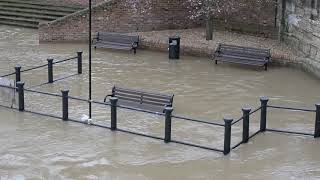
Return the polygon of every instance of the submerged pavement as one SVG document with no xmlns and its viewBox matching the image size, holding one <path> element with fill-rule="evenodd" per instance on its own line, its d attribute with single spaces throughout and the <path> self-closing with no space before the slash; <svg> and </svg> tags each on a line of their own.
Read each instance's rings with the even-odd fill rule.
<svg viewBox="0 0 320 180">
<path fill-rule="evenodd" d="M 259 48 L 270 48 L 272 57 L 274 63 L 280 64 L 295 63 L 293 64 L 299 63 L 298 57 L 290 47 L 276 39 L 267 38 L 233 32 L 223 31 L 215 31 L 213 35 L 213 40 L 207 41 L 205 38 L 205 29 L 199 28 L 194 29 L 176 30 L 151 31 L 149 32 L 141 32 L 137 33 L 140 37 L 141 42 L 141 46 L 148 49 L 167 51 L 168 47 L 168 37 L 175 36 L 181 37 L 181 53 L 186 55 L 205 56 L 210 57 L 217 47 L 219 43 L 225 43 L 227 44 L 243 46 Z"/>
</svg>

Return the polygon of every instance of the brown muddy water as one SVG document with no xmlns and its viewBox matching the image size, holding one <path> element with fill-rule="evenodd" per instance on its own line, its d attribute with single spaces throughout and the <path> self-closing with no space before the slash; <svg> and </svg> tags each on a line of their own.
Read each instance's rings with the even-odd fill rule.
<svg viewBox="0 0 320 180">
<path fill-rule="evenodd" d="M 14 110 L 0 108 L 0 179 L 157 179 L 161 180 L 166 179 L 320 179 L 320 142 L 310 137 L 274 133 L 268 132 L 260 134 L 231 152 L 227 157 L 220 153 L 171 143 L 165 145 L 162 141 L 116 132 L 112 132 L 106 129 L 73 123 L 27 113 L 20 113 Z M 314 108 L 314 104 L 319 100 L 320 85 L 318 79 L 298 70 L 282 67 L 272 67 L 267 71 L 239 66 L 221 64 L 215 65 L 206 58 L 183 56 L 179 61 L 169 61 L 166 53 L 138 50 L 137 56 L 129 52 L 97 50 L 93 54 L 93 99 L 101 101 L 110 91 L 114 84 L 121 86 L 175 94 L 174 103 L 175 114 L 210 120 L 220 120 L 227 115 L 236 119 L 241 116 L 241 108 L 247 106 L 254 108 L 259 106 L 259 96 L 269 96 L 270 104 L 297 107 Z M 19 64 L 24 68 L 45 64 L 48 57 L 59 59 L 74 56 L 77 50 L 84 50 L 84 72 L 88 72 L 87 55 L 87 46 L 82 44 L 38 44 L 37 32 L 33 30 L 4 26 L 0 26 L 0 74 L 12 73 L 14 65 Z M 215 127 L 173 119 L 173 138 L 176 139 L 223 149 L 223 128 Z M 119 127 L 162 137 L 164 132 L 163 117 L 119 109 Z M 268 127 L 313 133 L 314 123 L 314 113 L 289 112 L 281 110 L 268 110 Z M 56 83 L 35 88 L 37 90 L 59 93 L 61 89 L 70 89 L 70 95 L 88 97 L 88 80 L 86 73 Z M 61 99 L 53 97 L 26 92 L 26 109 L 46 113 L 61 115 Z M 47 81 L 47 69 L 40 69 L 21 74 L 27 88 Z M 93 120 L 106 125 L 110 123 L 109 107 L 93 105 Z M 76 73 L 76 62 L 68 62 L 54 66 L 54 76 L 57 78 Z M 87 104 L 70 100 L 70 118 L 80 119 L 83 114 L 87 114 Z M 232 143 L 234 144 L 241 140 L 242 125 L 233 126 Z M 259 115 L 255 114 L 251 119 L 251 134 L 259 128 Z"/>
</svg>

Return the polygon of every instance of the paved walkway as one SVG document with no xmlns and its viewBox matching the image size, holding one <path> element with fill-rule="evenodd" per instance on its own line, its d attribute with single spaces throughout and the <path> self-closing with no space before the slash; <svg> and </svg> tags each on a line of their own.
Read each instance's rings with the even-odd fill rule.
<svg viewBox="0 0 320 180">
<path fill-rule="evenodd" d="M 214 51 L 219 43 L 223 43 L 244 46 L 263 48 L 270 48 L 271 50 L 273 60 L 278 63 L 298 63 L 298 58 L 288 46 L 282 43 L 275 39 L 265 38 L 231 32 L 223 31 L 216 31 L 213 36 L 214 40 L 208 41 L 205 40 L 205 29 L 197 29 L 175 30 L 154 31 L 148 32 L 139 32 L 141 40 L 141 46 L 145 48 L 157 50 L 167 51 L 168 47 L 168 37 L 176 35 L 181 37 L 181 53 L 184 54 L 200 56 L 210 56 Z"/>
</svg>

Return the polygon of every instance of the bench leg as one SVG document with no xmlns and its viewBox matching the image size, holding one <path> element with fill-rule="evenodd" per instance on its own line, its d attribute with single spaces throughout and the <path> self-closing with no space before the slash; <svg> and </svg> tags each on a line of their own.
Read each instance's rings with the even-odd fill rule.
<svg viewBox="0 0 320 180">
<path fill-rule="evenodd" d="M 263 65 L 265 66 L 265 70 L 266 72 L 268 68 L 268 64 Z"/>
<path fill-rule="evenodd" d="M 217 64 L 217 60 L 215 60 L 215 64 Z"/>
</svg>

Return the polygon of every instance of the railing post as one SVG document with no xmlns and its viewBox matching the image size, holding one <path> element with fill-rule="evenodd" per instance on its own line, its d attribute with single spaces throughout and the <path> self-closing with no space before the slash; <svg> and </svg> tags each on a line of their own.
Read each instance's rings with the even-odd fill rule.
<svg viewBox="0 0 320 180">
<path fill-rule="evenodd" d="M 266 130 L 266 126 L 267 114 L 267 104 L 269 100 L 267 97 L 262 97 L 260 98 L 261 106 L 261 110 L 260 125 L 260 131 L 263 132 Z"/>
<path fill-rule="evenodd" d="M 112 97 L 108 100 L 110 100 L 111 108 L 111 130 L 116 130 L 117 128 L 117 106 L 118 98 L 114 97 Z"/>
<path fill-rule="evenodd" d="M 17 87 L 17 82 L 20 82 L 21 80 L 21 66 L 17 65 L 16 67 L 15 65 L 15 77 L 16 75 L 15 79 L 16 77 L 15 83 L 16 81 L 16 85 Z"/>
<path fill-rule="evenodd" d="M 69 90 L 61 90 L 62 94 L 62 120 L 67 121 L 68 119 L 68 96 Z"/>
<path fill-rule="evenodd" d="M 48 83 L 53 83 L 53 59 L 47 59 L 48 63 Z"/>
<path fill-rule="evenodd" d="M 316 104 L 316 112 L 315 125 L 314 138 L 319 138 L 320 136 L 320 103 Z"/>
<path fill-rule="evenodd" d="M 82 51 L 78 51 L 77 53 L 78 67 L 78 74 L 82 74 L 82 56 L 83 52 Z"/>
<path fill-rule="evenodd" d="M 243 130 L 242 139 L 242 143 L 247 143 L 249 139 L 249 124 L 250 114 L 251 108 L 244 108 L 242 109 L 243 115 Z"/>
<path fill-rule="evenodd" d="M 231 126 L 233 119 L 231 118 L 224 118 L 225 126 L 224 141 L 224 152 L 223 150 L 224 155 L 226 155 L 230 153 L 231 147 L 230 148 L 231 144 Z"/>
<path fill-rule="evenodd" d="M 15 85 L 17 85 L 19 97 L 19 111 L 24 111 L 25 108 L 24 103 L 24 83 L 20 81 Z"/>
<path fill-rule="evenodd" d="M 171 132 L 172 120 L 172 116 L 173 108 L 171 107 L 166 107 L 164 111 L 165 113 L 165 136 L 164 141 L 165 143 L 169 143 L 171 140 Z"/>
</svg>

